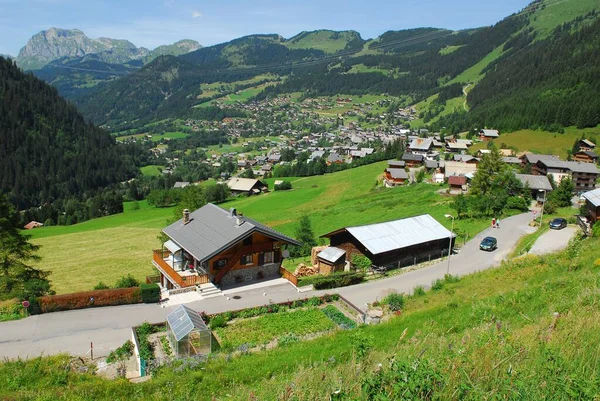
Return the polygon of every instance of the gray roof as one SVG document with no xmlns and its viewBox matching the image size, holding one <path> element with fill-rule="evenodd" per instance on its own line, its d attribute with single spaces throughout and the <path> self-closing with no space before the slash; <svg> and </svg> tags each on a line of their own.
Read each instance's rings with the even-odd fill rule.
<svg viewBox="0 0 600 401">
<path fill-rule="evenodd" d="M 507 157 L 503 157 L 502 159 L 505 163 L 512 164 L 520 164 L 521 162 L 520 158 L 509 156 Z"/>
<path fill-rule="evenodd" d="M 597 158 L 599 157 L 595 152 L 587 150 L 583 151 L 580 151 L 575 154 L 577 154 L 582 153 L 587 155 L 591 157 L 592 158 Z"/>
<path fill-rule="evenodd" d="M 322 259 L 331 263 L 335 263 L 336 262 L 343 256 L 347 253 L 343 250 L 336 247 L 327 247 L 327 248 L 323 250 L 317 254 L 317 257 Z"/>
<path fill-rule="evenodd" d="M 408 179 L 408 175 L 406 171 L 404 169 L 398 168 L 387 168 L 386 171 L 390 174 L 392 178 L 397 179 Z"/>
<path fill-rule="evenodd" d="M 586 199 L 596 207 L 600 206 L 600 188 L 594 190 L 583 193 L 582 196 Z"/>
<path fill-rule="evenodd" d="M 165 228 L 163 232 L 174 242 L 201 262 L 205 261 L 255 232 L 260 232 L 266 235 L 294 245 L 301 245 L 301 243 L 251 219 L 244 216 L 242 225 L 237 225 L 237 216 L 230 211 L 225 210 L 213 204 L 209 203 L 190 214 L 190 222 L 184 225 L 181 219 Z"/>
<path fill-rule="evenodd" d="M 428 214 L 417 216 L 387 222 L 355 227 L 344 228 L 374 255 L 383 253 L 406 247 L 437 240 L 448 238 L 452 233 Z"/>
<path fill-rule="evenodd" d="M 438 161 L 436 160 L 426 160 L 425 163 L 425 167 L 428 168 L 437 168 L 438 166 Z"/>
<path fill-rule="evenodd" d="M 550 182 L 546 176 L 539 175 L 515 174 L 516 178 L 520 180 L 524 186 L 528 186 L 531 190 L 539 190 L 552 191 L 552 187 Z"/>
<path fill-rule="evenodd" d="M 393 167 L 405 167 L 406 164 L 405 161 L 397 160 L 392 160 L 388 161 L 388 166 Z"/>
<path fill-rule="evenodd" d="M 561 160 L 557 157 L 559 156 L 551 155 L 542 155 L 530 153 L 528 153 L 524 155 L 524 156 L 527 162 L 531 164 L 535 164 L 540 160 Z"/>
<path fill-rule="evenodd" d="M 478 159 L 471 155 L 458 154 L 454 154 L 453 157 L 454 161 L 457 161 L 466 162 L 474 160 L 478 160 Z"/>
<path fill-rule="evenodd" d="M 468 145 L 466 143 L 452 142 L 447 142 L 446 145 L 448 148 L 453 149 L 459 149 L 464 150 L 468 149 Z"/>
<path fill-rule="evenodd" d="M 331 153 L 330 153 L 327 159 L 328 162 L 335 162 L 344 161 L 344 159 L 338 154 L 334 152 L 333 152 Z"/>
<path fill-rule="evenodd" d="M 167 315 L 167 322 L 169 326 L 174 334 L 176 341 L 179 341 L 195 329 L 202 331 L 209 331 L 209 329 L 198 313 L 184 305 L 181 305 Z"/>
<path fill-rule="evenodd" d="M 402 157 L 403 160 L 408 161 L 419 161 L 419 162 L 423 161 L 424 158 L 423 155 L 416 154 L 410 153 L 404 153 Z"/>
<path fill-rule="evenodd" d="M 587 139 L 583 139 L 579 142 L 582 142 L 590 147 L 592 147 L 592 148 L 596 146 L 594 143 Z"/>
<path fill-rule="evenodd" d="M 480 131 L 484 136 L 489 137 L 498 137 L 499 135 L 499 134 L 498 130 L 483 129 Z"/>
<path fill-rule="evenodd" d="M 175 188 L 184 188 L 190 184 L 190 182 L 181 182 L 177 181 L 179 182 L 175 182 L 174 187 Z"/>
<path fill-rule="evenodd" d="M 600 174 L 600 172 L 597 168 L 595 164 L 591 163 L 587 163 L 571 161 L 564 161 L 557 159 L 541 159 L 537 162 L 544 164 L 547 168 L 551 168 L 564 169 L 569 170 L 573 172 L 584 173 Z"/>
<path fill-rule="evenodd" d="M 258 183 L 259 185 L 259 180 L 257 179 L 234 177 L 227 182 L 227 184 L 232 191 L 251 191 Z"/>
</svg>

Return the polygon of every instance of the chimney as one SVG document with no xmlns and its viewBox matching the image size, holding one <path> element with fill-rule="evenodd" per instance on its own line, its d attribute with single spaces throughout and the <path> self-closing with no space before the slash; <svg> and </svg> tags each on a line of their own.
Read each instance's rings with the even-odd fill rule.
<svg viewBox="0 0 600 401">
<path fill-rule="evenodd" d="M 189 223 L 190 221 L 190 213 L 188 209 L 184 209 L 183 212 L 183 223 L 184 225 Z"/>
<path fill-rule="evenodd" d="M 243 215 L 244 214 L 240 213 L 238 214 L 237 215 L 237 226 L 241 226 L 244 222 Z"/>
</svg>

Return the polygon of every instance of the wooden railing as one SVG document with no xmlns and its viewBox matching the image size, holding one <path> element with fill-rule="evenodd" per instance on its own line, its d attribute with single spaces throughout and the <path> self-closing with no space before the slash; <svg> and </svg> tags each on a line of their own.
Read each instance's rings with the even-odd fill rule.
<svg viewBox="0 0 600 401">
<path fill-rule="evenodd" d="M 295 286 L 297 287 L 298 285 L 298 277 L 281 266 L 280 267 L 279 271 L 283 278 L 288 280 L 289 281 Z"/>
<path fill-rule="evenodd" d="M 161 250 L 154 250 L 153 255 L 153 259 L 154 263 L 158 266 L 161 271 L 172 279 L 171 281 L 175 282 L 179 286 L 183 288 L 186 287 L 208 283 L 209 279 L 207 274 L 197 275 L 182 276 L 177 273 L 163 258 L 165 253 Z"/>
</svg>

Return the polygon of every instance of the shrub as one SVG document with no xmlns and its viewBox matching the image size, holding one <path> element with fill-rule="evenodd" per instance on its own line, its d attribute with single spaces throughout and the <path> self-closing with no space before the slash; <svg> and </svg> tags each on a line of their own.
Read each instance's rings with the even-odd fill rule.
<svg viewBox="0 0 600 401">
<path fill-rule="evenodd" d="M 364 280 L 364 273 L 360 272 L 338 272 L 326 276 L 322 275 L 317 275 L 306 277 L 301 277 L 299 280 L 299 286 L 303 286 L 312 284 L 315 289 L 328 289 L 347 286 L 360 283 Z"/>
<path fill-rule="evenodd" d="M 279 337 L 278 340 L 278 345 L 281 346 L 285 346 L 299 341 L 299 337 L 293 333 L 289 333 L 287 334 Z"/>
<path fill-rule="evenodd" d="M 36 304 L 39 313 L 45 313 L 59 311 L 80 309 L 92 307 L 111 306 L 140 303 L 142 301 L 139 287 L 128 288 L 101 290 L 82 292 L 62 295 L 44 296 L 37 299 Z M 32 305 L 35 303 L 30 300 Z"/>
<path fill-rule="evenodd" d="M 413 296 L 418 297 L 416 296 L 421 296 L 425 295 L 425 292 L 424 287 L 419 285 L 419 286 L 414 287 L 413 292 Z"/>
<path fill-rule="evenodd" d="M 445 283 L 455 283 L 459 281 L 460 281 L 460 277 L 451 275 L 452 274 L 445 274 L 444 279 Z"/>
<path fill-rule="evenodd" d="M 141 296 L 142 302 L 147 303 L 156 303 L 160 301 L 160 288 L 158 284 L 153 283 L 153 284 L 140 284 Z"/>
<path fill-rule="evenodd" d="M 527 211 L 529 207 L 529 204 L 527 200 L 521 197 L 513 196 L 512 196 L 507 199 L 505 206 L 505 208 L 510 209 L 514 209 L 523 211 Z"/>
<path fill-rule="evenodd" d="M 437 291 L 443 289 L 444 284 L 444 280 L 440 279 L 436 279 L 432 284 L 431 289 L 435 291 Z"/>
<path fill-rule="evenodd" d="M 287 181 L 283 181 L 283 182 L 274 186 L 274 190 L 277 191 L 281 191 L 288 190 L 292 189 L 292 185 L 291 182 Z"/>
<path fill-rule="evenodd" d="M 227 323 L 224 316 L 220 315 L 216 315 L 210 322 L 210 328 L 214 330 L 214 329 L 224 327 L 228 324 Z"/>
<path fill-rule="evenodd" d="M 352 263 L 357 269 L 358 270 L 366 270 L 371 267 L 372 263 L 372 261 L 367 257 L 363 255 L 357 254 L 353 254 L 352 257 Z"/>
<path fill-rule="evenodd" d="M 97 284 L 97 285 L 93 287 L 93 290 L 103 290 L 111 288 L 106 284 L 101 281 Z"/>
<path fill-rule="evenodd" d="M 140 284 L 138 280 L 134 278 L 131 274 L 127 274 L 129 275 L 122 277 L 116 282 L 115 287 L 116 288 L 123 288 L 138 287 Z"/>
<path fill-rule="evenodd" d="M 404 306 L 404 298 L 403 294 L 392 293 L 385 297 L 382 301 L 383 304 L 387 304 L 389 307 L 391 311 L 397 311 L 401 310 Z"/>
<path fill-rule="evenodd" d="M 373 337 L 367 335 L 361 330 L 354 332 L 350 337 L 350 342 L 353 349 L 357 357 L 361 359 L 365 357 L 373 345 Z"/>
<path fill-rule="evenodd" d="M 122 361 L 128 359 L 133 355 L 133 351 L 134 347 L 132 342 L 128 339 L 122 346 L 110 352 L 106 360 L 107 363 L 113 363 L 118 361 Z"/>
</svg>

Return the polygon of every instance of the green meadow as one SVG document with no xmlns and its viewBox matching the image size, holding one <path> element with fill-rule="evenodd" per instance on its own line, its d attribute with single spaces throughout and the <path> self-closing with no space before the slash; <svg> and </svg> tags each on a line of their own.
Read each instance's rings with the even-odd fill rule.
<svg viewBox="0 0 600 401">
<path fill-rule="evenodd" d="M 405 187 L 392 188 L 382 188 L 380 178 L 387 163 L 382 162 L 323 176 L 289 179 L 293 185 L 293 190 L 238 198 L 219 205 L 224 208 L 234 207 L 243 213 L 284 233 L 293 236 L 300 217 L 306 214 L 310 217 L 315 235 L 319 236 L 341 227 L 379 222 L 428 213 L 450 229 L 451 220 L 444 218 L 444 214 L 454 212 L 450 207 L 451 198 L 435 193 L 443 187 L 424 183 Z M 31 231 L 33 242 L 41 246 L 40 255 L 42 259 L 36 266 L 50 271 L 53 288 L 60 294 L 90 289 L 100 281 L 113 285 L 120 276 L 131 274 L 139 280 L 152 273 L 152 250 L 160 246 L 157 236 L 173 213 L 173 208 L 160 209 L 152 207 L 142 200 L 135 208 L 133 203 L 126 203 L 124 213 L 96 219 L 70 226 L 45 227 Z M 457 229 L 471 237 L 487 226 L 488 221 L 472 219 L 457 220 Z M 269 187 L 273 187 L 274 179 L 268 179 Z"/>
</svg>

